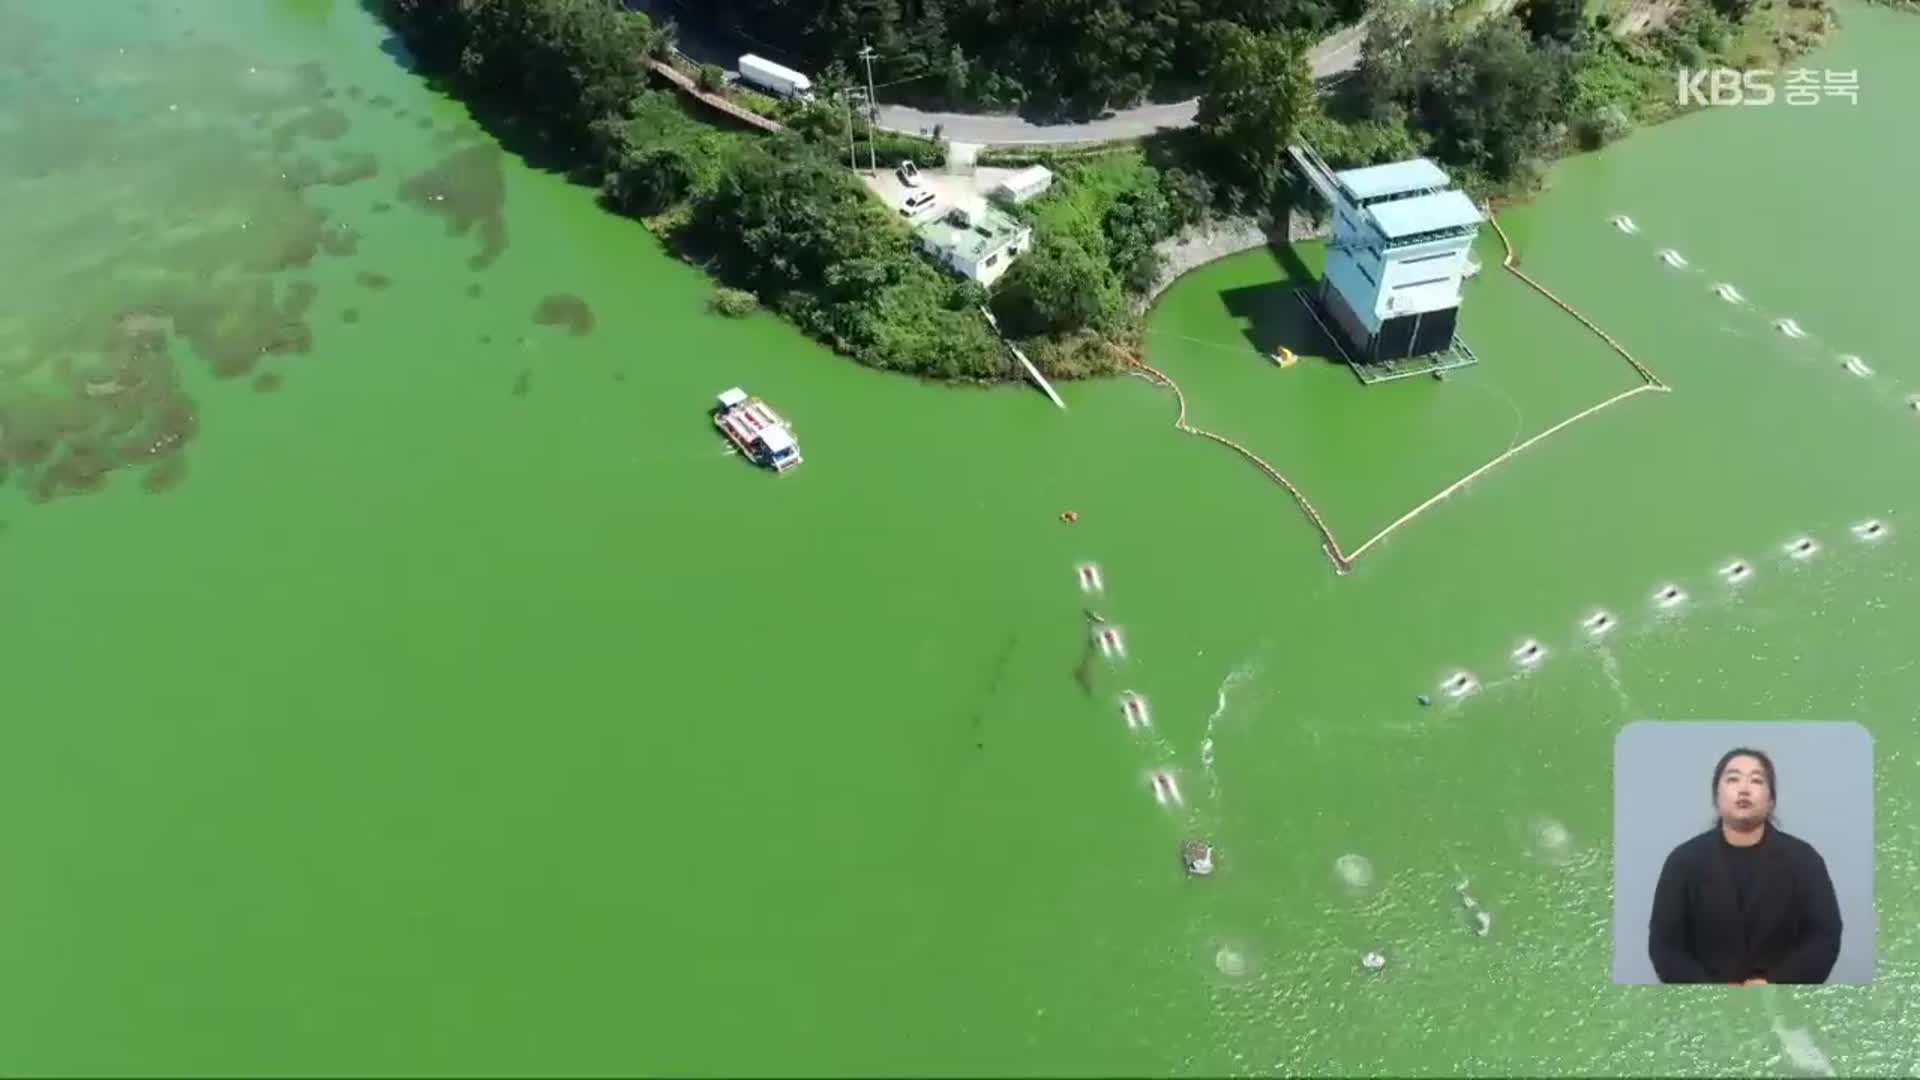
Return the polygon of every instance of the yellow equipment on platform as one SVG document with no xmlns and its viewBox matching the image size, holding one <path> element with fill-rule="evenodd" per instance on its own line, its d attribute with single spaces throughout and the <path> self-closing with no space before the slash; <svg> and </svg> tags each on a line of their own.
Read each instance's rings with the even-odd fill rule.
<svg viewBox="0 0 1920 1080">
<path fill-rule="evenodd" d="M 1270 357 L 1276 365 L 1283 368 L 1289 367 L 1297 363 L 1299 358 L 1293 351 L 1285 347 L 1281 347 Z"/>
</svg>

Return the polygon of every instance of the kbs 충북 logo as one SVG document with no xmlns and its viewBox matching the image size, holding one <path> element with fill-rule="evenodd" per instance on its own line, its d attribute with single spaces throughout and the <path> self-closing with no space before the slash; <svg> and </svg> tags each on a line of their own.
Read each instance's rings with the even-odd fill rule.
<svg viewBox="0 0 1920 1080">
<path fill-rule="evenodd" d="M 1782 97 L 1788 105 L 1803 106 L 1817 104 L 1823 96 L 1845 97 L 1849 104 L 1858 104 L 1858 71 L 1816 71 L 1809 69 L 1795 69 L 1785 72 L 1784 94 L 1780 94 L 1773 70 L 1745 70 L 1728 68 L 1694 69 L 1681 68 L 1677 71 L 1678 101 L 1681 106 L 1747 106 L 1770 105 Z"/>
</svg>

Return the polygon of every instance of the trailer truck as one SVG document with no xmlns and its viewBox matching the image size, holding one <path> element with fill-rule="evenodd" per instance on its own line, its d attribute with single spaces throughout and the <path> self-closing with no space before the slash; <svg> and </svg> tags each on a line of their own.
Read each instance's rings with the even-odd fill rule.
<svg viewBox="0 0 1920 1080">
<path fill-rule="evenodd" d="M 738 66 L 742 80 L 780 96 L 812 100 L 812 81 L 803 74 L 755 55 L 748 54 L 739 57 Z"/>
</svg>

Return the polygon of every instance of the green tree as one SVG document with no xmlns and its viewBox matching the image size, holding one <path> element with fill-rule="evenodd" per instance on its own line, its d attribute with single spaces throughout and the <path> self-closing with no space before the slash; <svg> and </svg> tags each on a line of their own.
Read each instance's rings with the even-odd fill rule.
<svg viewBox="0 0 1920 1080">
<path fill-rule="evenodd" d="M 1015 262 L 1000 282 L 992 307 L 1007 332 L 1017 337 L 1070 333 L 1085 327 L 1101 327 L 1123 303 L 1110 282 L 1110 268 L 1074 239 L 1053 231 L 1036 232 L 1033 247 Z"/>
<path fill-rule="evenodd" d="M 1519 14 L 1529 33 L 1537 41 L 1549 41 L 1578 47 L 1585 42 L 1588 27 L 1584 0 L 1525 0 Z"/>
<path fill-rule="evenodd" d="M 1368 26 L 1360 61 L 1354 74 L 1352 94 L 1362 113 L 1377 120 L 1386 117 L 1394 107 L 1411 107 L 1423 78 L 1441 63 L 1448 27 L 1444 12 L 1434 4 L 1393 0 L 1376 9 Z"/>
<path fill-rule="evenodd" d="M 696 82 L 699 89 L 709 93 L 717 93 L 724 87 L 725 83 L 724 71 L 719 67 L 711 64 L 704 64 L 699 67 Z"/>
<path fill-rule="evenodd" d="M 1199 101 L 1197 124 L 1240 184 L 1263 197 L 1269 197 L 1281 187 L 1290 142 L 1298 125 L 1312 106 L 1314 89 L 1306 54 L 1310 45 L 1304 35 L 1292 32 L 1257 34 L 1229 24 L 1217 30 L 1217 57 Z"/>
<path fill-rule="evenodd" d="M 1117 280 L 1133 292 L 1144 292 L 1155 282 L 1162 268 L 1162 260 L 1154 247 L 1158 240 L 1172 233 L 1178 225 L 1176 215 L 1160 185 L 1153 183 L 1125 190 L 1117 195 L 1105 214 L 1102 225 L 1107 241 L 1109 267 Z"/>
<path fill-rule="evenodd" d="M 1168 168 L 1161 173 L 1162 183 L 1176 226 L 1198 225 L 1207 218 L 1215 200 L 1214 185 L 1201 174 L 1177 166 Z"/>
<path fill-rule="evenodd" d="M 953 102 L 961 102 L 966 100 L 970 82 L 970 67 L 963 51 L 959 46 L 953 46 L 948 53 L 942 72 L 943 88 L 946 99 Z"/>
<path fill-rule="evenodd" d="M 609 204 L 624 213 L 642 215 L 658 213 L 679 204 L 691 194 L 699 176 L 699 167 L 692 157 L 693 152 L 688 146 L 660 145 L 629 151 L 613 164 L 603 181 L 603 192 Z"/>
<path fill-rule="evenodd" d="M 1443 61 L 1424 80 L 1417 95 L 1417 117 L 1431 136 L 1437 156 L 1448 163 L 1473 169 L 1498 182 L 1513 178 L 1527 160 L 1542 152 L 1564 115 L 1573 90 L 1571 55 L 1562 46 L 1538 47 L 1514 19 L 1492 19 L 1447 48 Z"/>
</svg>

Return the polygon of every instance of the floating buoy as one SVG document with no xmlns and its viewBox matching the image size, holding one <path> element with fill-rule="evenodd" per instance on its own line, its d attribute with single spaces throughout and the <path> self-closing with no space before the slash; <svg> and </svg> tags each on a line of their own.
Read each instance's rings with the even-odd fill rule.
<svg viewBox="0 0 1920 1080">
<path fill-rule="evenodd" d="M 1061 513 L 1060 518 L 1063 522 L 1070 523 L 1076 522 L 1079 519 L 1077 513 L 1071 510 Z"/>
</svg>

